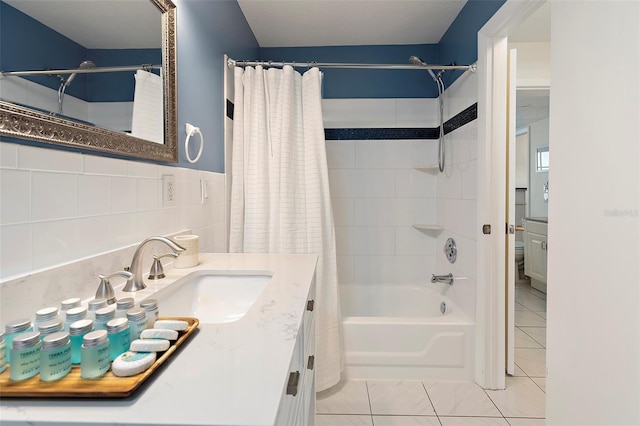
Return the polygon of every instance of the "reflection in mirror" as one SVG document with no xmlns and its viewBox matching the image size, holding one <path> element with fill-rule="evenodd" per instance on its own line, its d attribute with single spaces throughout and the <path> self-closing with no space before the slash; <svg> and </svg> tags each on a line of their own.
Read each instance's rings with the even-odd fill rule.
<svg viewBox="0 0 640 426">
<path fill-rule="evenodd" d="M 12 42 L 4 44 L 0 57 L 0 67 L 3 73 L 0 83 L 0 135 L 79 147 L 162 161 L 177 161 L 176 136 L 175 39 L 175 7 L 170 0 L 87 0 L 80 2 L 72 0 L 1 0 L 0 5 L 1 37 Z"/>
<path fill-rule="evenodd" d="M 536 149 L 536 172 L 549 172 L 549 146 L 543 146 L 545 147 L 540 147 Z"/>
</svg>

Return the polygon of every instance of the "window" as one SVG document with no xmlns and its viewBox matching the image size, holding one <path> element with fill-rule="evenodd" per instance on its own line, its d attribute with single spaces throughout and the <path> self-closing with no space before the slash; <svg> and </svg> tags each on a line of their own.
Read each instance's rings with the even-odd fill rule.
<svg viewBox="0 0 640 426">
<path fill-rule="evenodd" d="M 549 146 L 541 147 L 536 149 L 536 172 L 548 172 L 549 168 Z"/>
</svg>

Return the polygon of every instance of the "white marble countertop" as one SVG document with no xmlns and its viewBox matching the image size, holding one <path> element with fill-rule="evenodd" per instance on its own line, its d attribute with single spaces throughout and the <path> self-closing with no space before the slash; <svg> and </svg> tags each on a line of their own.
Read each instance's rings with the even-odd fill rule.
<svg viewBox="0 0 640 426">
<path fill-rule="evenodd" d="M 237 321 L 225 324 L 200 324 L 199 328 L 181 348 L 128 399 L 1 399 L 0 404 L 0 418 L 3 424 L 27 423 L 31 425 L 59 424 L 140 425 L 273 425 L 282 393 L 288 378 L 288 369 L 297 335 L 304 313 L 308 291 L 314 275 L 317 255 L 218 254 L 200 254 L 200 265 L 187 269 L 166 269 L 166 278 L 135 294 L 136 303 L 191 272 L 202 270 L 265 270 L 273 272 L 272 279 L 246 315 Z M 116 289 L 118 298 L 132 293 L 121 293 Z"/>
</svg>

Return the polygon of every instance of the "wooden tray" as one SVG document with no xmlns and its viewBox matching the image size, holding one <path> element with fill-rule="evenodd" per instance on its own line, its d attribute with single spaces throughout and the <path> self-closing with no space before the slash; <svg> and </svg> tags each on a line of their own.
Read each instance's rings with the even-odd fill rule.
<svg viewBox="0 0 640 426">
<path fill-rule="evenodd" d="M 152 366 L 144 372 L 134 376 L 126 377 L 117 377 L 110 371 L 100 378 L 92 379 L 81 378 L 79 365 L 73 365 L 70 373 L 60 380 L 49 382 L 40 381 L 40 376 L 38 375 L 23 381 L 11 381 L 9 377 L 9 366 L 0 376 L 0 397 L 41 398 L 77 397 L 90 398 L 123 398 L 129 396 L 167 360 L 186 340 L 198 328 L 199 320 L 195 318 L 185 317 L 162 318 L 188 321 L 189 325 L 186 331 L 181 331 L 177 340 L 173 342 L 167 351 L 158 354 L 158 358 Z"/>
</svg>

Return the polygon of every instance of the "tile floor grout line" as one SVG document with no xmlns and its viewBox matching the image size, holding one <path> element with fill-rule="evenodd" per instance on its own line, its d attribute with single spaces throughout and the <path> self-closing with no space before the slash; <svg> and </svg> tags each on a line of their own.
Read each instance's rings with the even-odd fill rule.
<svg viewBox="0 0 640 426">
<path fill-rule="evenodd" d="M 371 402 L 368 385 L 368 380 L 365 380 L 365 385 L 367 393 L 367 397 L 369 406 L 369 413 L 371 420 L 371 424 L 374 426 L 375 426 L 375 423 L 373 417 L 373 412 Z"/>
<path fill-rule="evenodd" d="M 538 312 L 532 310 L 523 304 L 521 304 L 526 310 L 533 313 L 544 320 L 545 326 L 544 327 L 534 326 L 515 326 L 537 343 L 543 347 L 541 348 L 523 348 L 526 349 L 541 349 L 545 351 L 545 364 L 546 362 L 546 344 L 543 344 L 524 330 L 523 331 L 522 327 L 536 328 L 545 328 L 545 337 L 546 335 L 546 319 L 539 315 L 538 316 Z M 532 383 L 546 395 L 546 390 L 541 387 L 533 378 L 546 379 L 546 375 L 543 377 L 531 376 L 522 368 L 518 364 L 514 362 L 514 363 L 525 375 Z M 543 299 L 539 298 L 544 301 L 546 307 L 546 299 Z M 536 298 L 538 296 L 530 292 L 528 294 L 533 294 Z M 522 376 L 510 376 L 513 377 L 524 377 Z"/>
<path fill-rule="evenodd" d="M 514 365 L 518 367 L 525 375 L 525 376 L 509 376 L 512 377 L 525 377 L 529 378 L 537 387 L 537 383 L 532 379 L 535 378 L 542 379 L 546 379 L 546 376 L 542 377 L 543 376 L 531 376 L 521 367 L 514 361 Z M 530 348 L 524 348 L 527 349 L 532 349 Z M 544 390 L 543 392 L 546 394 L 546 393 Z"/>
<path fill-rule="evenodd" d="M 537 348 L 533 347 L 534 348 L 523 346 L 514 346 L 514 349 L 547 349 L 543 345 L 530 335 L 523 330 L 521 326 L 515 326 L 515 328 L 520 330 L 522 332 L 528 337 L 532 339 L 535 343 L 541 346 L 541 348 Z M 535 327 L 538 328 L 544 328 L 542 327 Z"/>
<path fill-rule="evenodd" d="M 522 327 L 529 328 L 544 328 L 545 330 L 545 338 L 546 336 L 546 326 L 544 327 L 526 326 L 517 326 L 520 330 L 532 339 L 537 343 L 541 345 L 545 350 L 546 348 L 546 346 L 541 343 L 543 342 L 540 342 L 533 336 L 528 333 L 524 330 L 522 330 Z"/>
<path fill-rule="evenodd" d="M 438 421 L 440 424 L 442 426 L 442 422 L 440 421 L 440 417 L 436 410 L 435 406 L 431 398 L 424 382 L 424 381 L 421 380 L 420 382 L 425 392 L 430 403 L 434 413 L 438 420 Z"/>
<path fill-rule="evenodd" d="M 505 415 L 504 414 L 493 400 L 485 388 L 481 388 L 484 392 L 487 398 L 488 398 L 498 411 L 502 417 L 506 419 Z M 505 382 L 505 391 L 506 389 L 506 380 Z"/>
</svg>

